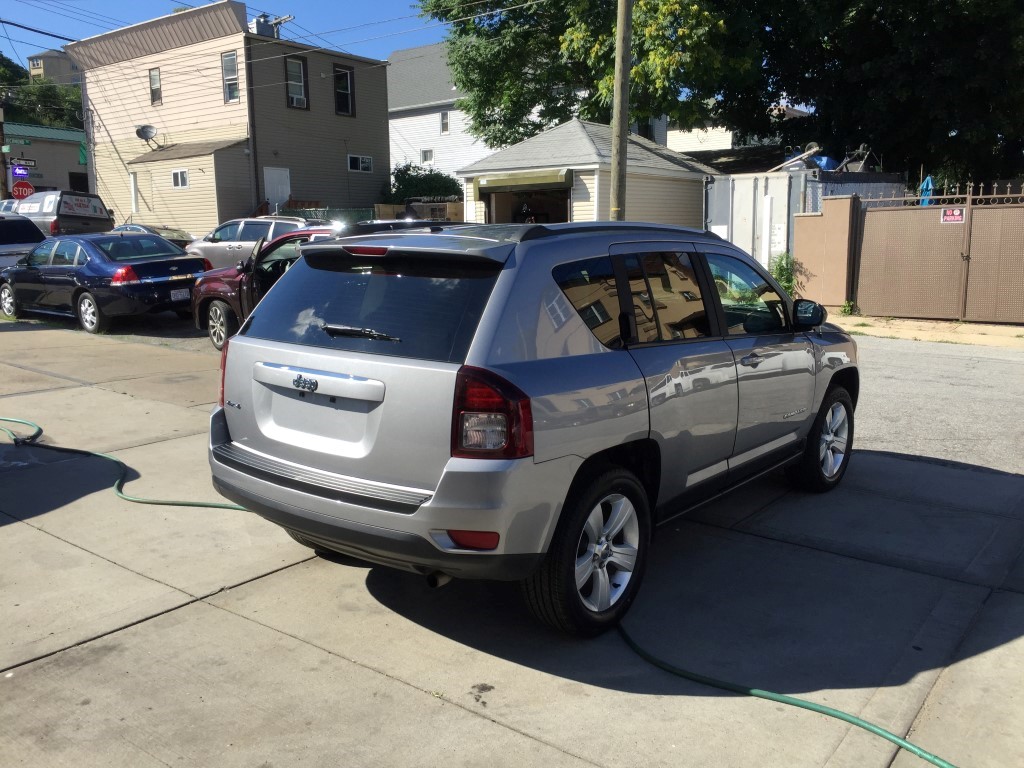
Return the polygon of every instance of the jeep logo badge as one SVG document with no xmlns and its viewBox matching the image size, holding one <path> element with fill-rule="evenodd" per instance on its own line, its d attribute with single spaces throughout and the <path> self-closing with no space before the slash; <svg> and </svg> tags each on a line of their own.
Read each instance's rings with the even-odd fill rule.
<svg viewBox="0 0 1024 768">
<path fill-rule="evenodd" d="M 318 380 L 311 378 L 306 378 L 299 373 L 292 382 L 293 386 L 298 389 L 314 392 L 318 389 Z"/>
</svg>

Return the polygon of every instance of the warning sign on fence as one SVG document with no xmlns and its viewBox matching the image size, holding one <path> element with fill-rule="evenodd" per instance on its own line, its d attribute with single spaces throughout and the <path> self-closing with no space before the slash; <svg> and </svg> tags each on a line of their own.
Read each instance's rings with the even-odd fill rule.
<svg viewBox="0 0 1024 768">
<path fill-rule="evenodd" d="M 964 223 L 965 219 L 965 209 L 962 207 L 949 207 L 941 209 L 941 223 Z"/>
</svg>

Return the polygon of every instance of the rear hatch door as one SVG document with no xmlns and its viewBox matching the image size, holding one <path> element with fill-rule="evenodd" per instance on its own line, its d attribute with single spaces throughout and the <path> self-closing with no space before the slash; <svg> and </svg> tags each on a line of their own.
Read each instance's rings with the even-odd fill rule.
<svg viewBox="0 0 1024 768">
<path fill-rule="evenodd" d="M 456 379 L 509 248 L 497 257 L 424 250 L 313 243 L 302 247 L 302 255 L 266 295 L 229 348 L 225 381 L 226 416 L 233 445 L 297 467 L 376 483 L 430 491 L 435 489 L 450 455 L 452 410 Z"/>
</svg>

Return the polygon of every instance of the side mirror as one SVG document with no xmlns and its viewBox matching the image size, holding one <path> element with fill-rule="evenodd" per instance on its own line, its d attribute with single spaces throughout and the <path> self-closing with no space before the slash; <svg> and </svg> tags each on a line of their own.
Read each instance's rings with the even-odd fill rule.
<svg viewBox="0 0 1024 768">
<path fill-rule="evenodd" d="M 245 259 L 241 259 L 236 263 L 236 267 L 240 274 L 243 274 L 251 272 L 253 267 L 253 259 L 251 256 Z"/>
<path fill-rule="evenodd" d="M 16 265 L 19 266 L 24 267 L 28 265 L 28 261 L 29 257 L 25 255 L 16 261 Z"/>
<path fill-rule="evenodd" d="M 219 238 L 214 233 L 210 233 L 203 238 L 203 240 L 208 242 L 215 243 L 219 242 Z"/>
<path fill-rule="evenodd" d="M 819 326 L 825 322 L 828 316 L 827 310 L 818 303 L 805 299 L 799 299 L 794 302 L 794 317 L 796 329 L 801 330 L 811 329 Z"/>
</svg>

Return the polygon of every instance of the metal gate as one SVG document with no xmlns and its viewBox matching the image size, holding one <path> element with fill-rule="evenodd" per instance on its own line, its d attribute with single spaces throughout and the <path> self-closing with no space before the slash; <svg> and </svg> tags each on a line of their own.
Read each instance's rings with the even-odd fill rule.
<svg viewBox="0 0 1024 768">
<path fill-rule="evenodd" d="M 983 187 L 968 186 L 966 194 L 927 198 L 909 197 L 863 201 L 857 265 L 855 302 L 865 315 L 1010 323 L 1024 323 L 1024 189 L 1012 195 L 1008 184 L 1003 194 L 996 185 L 987 195 Z"/>
</svg>

